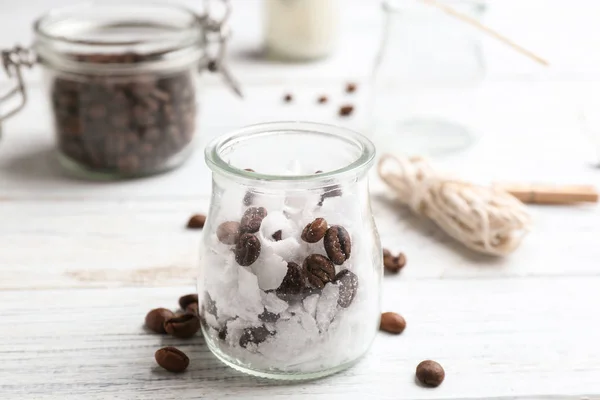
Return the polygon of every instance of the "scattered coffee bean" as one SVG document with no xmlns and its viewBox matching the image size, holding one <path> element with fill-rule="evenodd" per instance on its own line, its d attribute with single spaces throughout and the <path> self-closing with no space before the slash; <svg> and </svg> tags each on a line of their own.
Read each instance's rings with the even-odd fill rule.
<svg viewBox="0 0 600 400">
<path fill-rule="evenodd" d="M 267 210 L 263 207 L 251 207 L 247 209 L 242 217 L 240 224 L 240 231 L 243 233 L 253 233 L 257 232 L 260 228 L 262 221 L 267 215 Z"/>
<path fill-rule="evenodd" d="M 276 322 L 280 317 L 280 315 L 269 311 L 265 308 L 263 312 L 258 317 L 261 321 L 265 322 L 270 323 Z"/>
<path fill-rule="evenodd" d="M 324 247 L 329 258 L 337 265 L 342 265 L 346 260 L 350 258 L 351 252 L 351 240 L 349 235 L 345 228 L 338 225 L 334 225 L 327 230 L 324 239 Z"/>
<path fill-rule="evenodd" d="M 293 96 L 290 94 L 286 94 L 284 97 L 284 101 L 288 103 L 292 101 L 293 100 Z"/>
<path fill-rule="evenodd" d="M 185 371 L 189 365 L 189 359 L 185 353 L 174 347 L 165 347 L 160 349 L 155 352 L 155 359 L 158 365 L 168 371 L 177 373 Z"/>
<path fill-rule="evenodd" d="M 350 105 L 343 105 L 345 106 L 341 106 L 339 110 L 339 115 L 342 116 L 349 116 L 353 113 L 354 109 L 354 106 Z"/>
<path fill-rule="evenodd" d="M 339 286 L 339 290 L 338 305 L 343 308 L 349 307 L 353 300 L 355 296 L 358 289 L 358 279 L 357 275 L 350 271 L 346 269 L 341 271 L 337 274 L 333 280 L 333 283 L 337 283 Z"/>
<path fill-rule="evenodd" d="M 418 365 L 416 369 L 416 376 L 419 381 L 426 386 L 435 387 L 439 386 L 443 381 L 445 377 L 445 372 L 441 365 L 435 361 L 429 360 L 425 360 Z"/>
<path fill-rule="evenodd" d="M 346 84 L 346 89 L 345 89 L 347 93 L 352 93 L 356 91 L 357 87 L 356 83 L 350 82 Z"/>
<path fill-rule="evenodd" d="M 216 302 L 211 298 L 210 294 L 206 291 L 204 292 L 203 305 L 204 309 L 210 314 L 215 315 L 213 316 L 217 317 L 217 309 Z"/>
<path fill-rule="evenodd" d="M 162 308 L 152 309 L 146 316 L 145 319 L 145 323 L 146 327 L 155 332 L 163 334 L 166 333 L 164 326 L 164 322 L 170 318 L 174 317 L 174 313 L 168 309 Z"/>
<path fill-rule="evenodd" d="M 186 309 L 190 304 L 194 303 L 198 304 L 198 295 L 194 293 L 192 294 L 188 294 L 180 297 L 178 301 L 179 305 L 182 310 L 186 310 Z"/>
<path fill-rule="evenodd" d="M 396 334 L 400 334 L 405 330 L 406 326 L 406 322 L 404 318 L 400 315 L 396 313 L 392 312 L 386 312 L 381 314 L 380 330 L 390 333 Z"/>
<path fill-rule="evenodd" d="M 391 252 L 387 249 L 383 249 L 383 258 L 384 268 L 389 272 L 396 273 L 400 271 L 406 264 L 406 258 L 404 254 L 400 252 L 398 256 L 393 256 Z"/>
<path fill-rule="evenodd" d="M 185 313 L 194 315 L 195 316 L 199 316 L 199 314 L 198 303 L 190 303 L 187 307 L 186 306 Z"/>
<path fill-rule="evenodd" d="M 322 95 L 318 97 L 318 102 L 319 104 L 323 104 L 328 102 L 328 97 L 324 95 Z"/>
<path fill-rule="evenodd" d="M 97 171 L 127 175 L 140 175 L 162 170 L 191 143 L 195 129 L 196 103 L 192 71 L 185 71 L 167 75 L 143 74 L 124 76 L 89 74 L 68 75 L 60 74 L 51 81 L 52 108 L 59 148 L 63 155 L 85 168 Z M 121 54 L 85 54 L 75 55 L 76 61 L 88 64 L 134 64 L 147 61 L 149 56 L 131 53 Z"/>
<path fill-rule="evenodd" d="M 206 220 L 206 216 L 202 214 L 196 214 L 191 217 L 188 222 L 187 227 L 187 228 L 192 229 L 201 229 L 204 227 Z"/>
<path fill-rule="evenodd" d="M 264 326 L 259 326 L 261 327 L 248 328 L 244 330 L 240 338 L 239 342 L 240 346 L 246 348 L 249 344 L 253 343 L 254 344 L 258 344 L 264 342 L 268 337 L 272 335 L 270 331 Z"/>
<path fill-rule="evenodd" d="M 228 221 L 219 225 L 216 232 L 219 241 L 225 244 L 232 245 L 236 244 L 238 242 L 240 234 L 240 223 L 233 221 Z"/>
<path fill-rule="evenodd" d="M 319 254 L 312 254 L 306 258 L 303 264 L 303 268 L 307 271 L 308 282 L 316 289 L 322 289 L 327 283 L 332 281 L 335 276 L 335 266 L 328 258 Z"/>
<path fill-rule="evenodd" d="M 301 235 L 301 239 L 309 243 L 316 243 L 323 238 L 328 227 L 326 220 L 322 218 L 317 218 L 312 222 L 307 225 L 304 229 Z"/>
<path fill-rule="evenodd" d="M 194 315 L 188 314 L 183 314 L 183 315 L 169 319 L 170 320 L 165 321 L 164 326 L 166 332 L 171 335 L 178 338 L 189 338 L 195 335 L 200 328 L 200 321 L 198 317 Z"/>
<path fill-rule="evenodd" d="M 306 269 L 293 262 L 288 262 L 287 267 L 287 272 L 279 287 L 276 290 L 276 295 L 281 299 L 289 302 L 302 300 L 306 295 L 308 284 L 308 279 Z"/>
<path fill-rule="evenodd" d="M 273 233 L 272 237 L 275 241 L 279 241 L 282 240 L 282 230 L 279 230 L 274 233 Z"/>
<path fill-rule="evenodd" d="M 242 266 L 248 266 L 254 263 L 258 258 L 260 254 L 261 248 L 261 244 L 259 239 L 254 235 L 250 233 L 245 233 L 241 235 L 235 249 L 235 258 L 238 264 Z"/>
</svg>

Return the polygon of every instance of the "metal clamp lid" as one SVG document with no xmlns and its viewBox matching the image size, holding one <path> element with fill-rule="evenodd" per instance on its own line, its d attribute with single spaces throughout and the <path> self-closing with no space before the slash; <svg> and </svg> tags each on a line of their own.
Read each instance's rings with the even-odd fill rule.
<svg viewBox="0 0 600 400">
<path fill-rule="evenodd" d="M 5 120 L 19 112 L 25 105 L 27 101 L 27 95 L 22 74 L 22 67 L 26 67 L 31 68 L 35 62 L 35 57 L 29 49 L 17 45 L 13 49 L 7 50 L 3 50 L 1 53 L 3 67 L 8 77 L 16 79 L 16 85 L 4 95 L 0 97 L 0 106 L 14 98 L 21 96 L 18 104 L 8 111 L 3 113 L 0 107 L 0 124 Z"/>
</svg>

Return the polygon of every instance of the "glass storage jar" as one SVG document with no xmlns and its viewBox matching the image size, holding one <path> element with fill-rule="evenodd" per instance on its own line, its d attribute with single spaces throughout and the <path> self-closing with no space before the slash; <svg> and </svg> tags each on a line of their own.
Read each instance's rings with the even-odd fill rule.
<svg viewBox="0 0 600 400">
<path fill-rule="evenodd" d="M 185 8 L 166 4 L 117 2 L 105 3 L 91 3 L 52 10 L 34 23 L 35 38 L 31 49 L 17 48 L 3 52 L 4 65 L 9 75 L 15 75 L 18 85 L 9 95 L 15 97 L 21 94 L 22 103 L 1 119 L 11 115 L 24 105 L 26 94 L 20 68 L 38 63 L 42 65 L 50 101 L 60 162 L 70 170 L 92 177 L 127 178 L 158 173 L 180 165 L 193 150 L 192 142 L 196 129 L 197 106 L 195 77 L 199 69 L 225 70 L 222 57 L 227 36 L 223 25 L 230 12 L 227 7 L 222 21 L 212 20 L 208 14 L 199 15 Z M 222 45 L 215 60 L 209 55 L 209 46 L 213 43 Z"/>
<path fill-rule="evenodd" d="M 339 127 L 305 122 L 278 122 L 251 126 L 216 139 L 204 150 L 207 163 L 213 172 L 213 188 L 211 204 L 202 240 L 198 289 L 203 333 L 211 351 L 226 364 L 249 374 L 276 379 L 309 379 L 330 374 L 352 365 L 367 351 L 378 329 L 380 316 L 380 291 L 382 272 L 382 249 L 370 207 L 367 173 L 374 160 L 374 145 L 362 135 Z"/>
<path fill-rule="evenodd" d="M 373 66 L 370 102 L 370 134 L 377 147 L 387 151 L 423 155 L 436 155 L 461 150 L 472 144 L 478 135 L 473 120 L 477 89 L 485 74 L 485 70 L 480 31 L 432 6 L 416 0 L 382 0 L 382 7 L 384 18 L 383 31 L 379 50 Z M 477 0 L 444 0 L 442 4 L 474 19 L 482 19 L 486 8 L 485 2 Z"/>
</svg>

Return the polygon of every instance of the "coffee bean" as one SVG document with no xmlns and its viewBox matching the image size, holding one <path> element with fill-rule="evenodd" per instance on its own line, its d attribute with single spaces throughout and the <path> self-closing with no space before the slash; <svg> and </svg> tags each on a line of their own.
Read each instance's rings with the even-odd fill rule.
<svg viewBox="0 0 600 400">
<path fill-rule="evenodd" d="M 303 266 L 307 273 L 309 283 L 316 289 L 323 289 L 326 283 L 331 282 L 335 276 L 335 268 L 333 263 L 326 257 L 319 254 L 312 254 L 305 259 Z"/>
<path fill-rule="evenodd" d="M 280 317 L 280 315 L 269 311 L 265 308 L 263 312 L 258 317 L 261 321 L 265 322 L 270 323 L 276 322 Z"/>
<path fill-rule="evenodd" d="M 384 268 L 389 272 L 396 273 L 400 271 L 406 264 L 406 259 L 405 255 L 401 253 L 397 256 L 393 256 L 389 250 L 385 249 L 383 251 L 383 256 Z"/>
<path fill-rule="evenodd" d="M 247 206 L 253 205 L 252 204 L 254 200 L 255 196 L 255 195 L 253 192 L 247 191 L 243 199 L 243 204 Z M 254 170 L 250 168 L 246 168 L 245 171 L 251 172 L 255 172 Z"/>
<path fill-rule="evenodd" d="M 337 265 L 342 265 L 346 260 L 350 258 L 351 252 L 351 240 L 349 235 L 345 228 L 338 225 L 334 225 L 327 230 L 324 239 L 324 247 L 329 258 Z"/>
<path fill-rule="evenodd" d="M 201 229 L 204 227 L 206 220 L 206 216 L 202 214 L 194 214 L 189 220 L 187 226 L 187 228 L 192 229 Z"/>
<path fill-rule="evenodd" d="M 380 330 L 384 331 L 389 333 L 398 334 L 402 333 L 406 327 L 406 322 L 404 318 L 400 315 L 396 313 L 392 312 L 386 312 L 381 314 Z"/>
<path fill-rule="evenodd" d="M 261 244 L 259 239 L 254 235 L 250 233 L 245 233 L 241 235 L 235 249 L 235 258 L 238 264 L 242 266 L 248 266 L 254 263 L 258 258 L 260 254 L 261 248 Z"/>
<path fill-rule="evenodd" d="M 282 230 L 279 230 L 272 234 L 272 238 L 276 241 L 278 241 L 282 240 Z"/>
<path fill-rule="evenodd" d="M 237 243 L 239 239 L 240 233 L 240 223 L 233 221 L 228 221 L 219 225 L 217 229 L 216 234 L 220 242 L 225 243 L 223 244 L 233 245 Z"/>
<path fill-rule="evenodd" d="M 264 326 L 259 326 L 261 327 L 257 327 L 249 328 L 245 329 L 242 334 L 239 341 L 240 346 L 246 348 L 249 344 L 253 343 L 254 344 L 258 344 L 264 342 L 268 337 L 272 335 L 270 331 Z"/>
<path fill-rule="evenodd" d="M 194 303 L 198 304 L 198 295 L 194 293 L 192 294 L 188 294 L 180 297 L 178 301 L 179 305 L 182 310 L 186 310 L 186 309 L 190 304 Z"/>
<path fill-rule="evenodd" d="M 350 105 L 344 105 L 340 107 L 339 111 L 339 115 L 342 116 L 349 116 L 353 113 L 354 109 L 354 106 Z"/>
<path fill-rule="evenodd" d="M 441 365 L 435 361 L 429 360 L 425 360 L 418 365 L 416 369 L 416 376 L 419 381 L 426 386 L 435 387 L 439 386 L 443 381 L 445 377 L 445 372 Z"/>
<path fill-rule="evenodd" d="M 346 84 L 346 92 L 348 93 L 352 93 L 356 91 L 357 87 L 356 83 L 350 82 Z"/>
<path fill-rule="evenodd" d="M 293 100 L 293 96 L 290 94 L 286 94 L 284 97 L 284 101 L 289 103 L 290 102 Z"/>
<path fill-rule="evenodd" d="M 262 221 L 267 215 L 267 210 L 263 207 L 249 207 L 245 212 L 241 220 L 240 225 L 240 231 L 243 233 L 253 233 L 257 232 L 260 228 Z"/>
<path fill-rule="evenodd" d="M 338 305 L 343 308 L 349 307 L 353 300 L 357 292 L 358 288 L 358 279 L 357 275 L 350 271 L 346 269 L 341 271 L 337 274 L 332 282 L 338 284 L 339 290 Z"/>
<path fill-rule="evenodd" d="M 318 97 L 318 103 L 321 104 L 327 103 L 328 99 L 328 97 L 324 95 Z"/>
<path fill-rule="evenodd" d="M 168 371 L 177 373 L 185 371 L 189 365 L 189 359 L 185 353 L 174 347 L 165 347 L 160 349 L 155 352 L 155 359 L 158 365 Z"/>
<path fill-rule="evenodd" d="M 289 302 L 302 300 L 307 293 L 308 285 L 308 277 L 306 269 L 293 262 L 288 262 L 287 267 L 287 272 L 279 287 L 276 290 L 276 295 L 281 299 Z"/>
<path fill-rule="evenodd" d="M 180 316 L 169 319 L 170 320 L 165 321 L 164 326 L 166 332 L 171 335 L 178 338 L 189 338 L 195 335 L 200 328 L 200 322 L 198 317 L 190 314 L 185 314 Z"/>
<path fill-rule="evenodd" d="M 185 309 L 185 313 L 187 314 L 191 314 L 195 316 L 199 316 L 199 312 L 198 303 L 190 303 Z"/>
<path fill-rule="evenodd" d="M 301 235 L 301 239 L 309 243 L 316 243 L 321 240 L 324 236 L 327 230 L 328 226 L 326 220 L 322 218 L 317 218 L 312 222 L 307 225 L 304 229 Z"/>
<path fill-rule="evenodd" d="M 155 332 L 163 334 L 166 333 L 164 326 L 164 322 L 170 318 L 174 317 L 174 313 L 168 309 L 162 308 L 152 309 L 146 316 L 145 319 L 145 323 L 146 327 Z"/>
</svg>

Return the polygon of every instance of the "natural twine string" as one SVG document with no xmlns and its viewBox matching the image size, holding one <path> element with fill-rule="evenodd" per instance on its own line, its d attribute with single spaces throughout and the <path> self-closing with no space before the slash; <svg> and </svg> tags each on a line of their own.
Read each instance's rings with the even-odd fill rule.
<svg viewBox="0 0 600 400">
<path fill-rule="evenodd" d="M 378 166 L 378 173 L 382 180 L 393 189 L 402 203 L 408 205 L 415 213 L 428 217 L 450 235 L 470 248 L 479 252 L 494 255 L 505 255 L 513 251 L 519 244 L 531 225 L 531 218 L 524 204 L 511 195 L 501 190 L 476 185 L 442 177 L 422 157 L 404 158 L 386 154 L 381 157 Z"/>
</svg>

